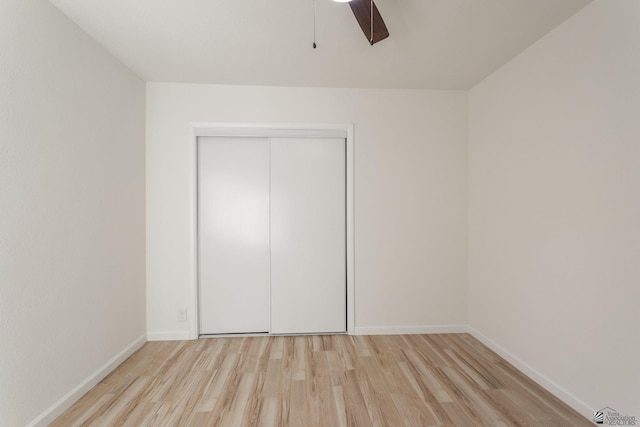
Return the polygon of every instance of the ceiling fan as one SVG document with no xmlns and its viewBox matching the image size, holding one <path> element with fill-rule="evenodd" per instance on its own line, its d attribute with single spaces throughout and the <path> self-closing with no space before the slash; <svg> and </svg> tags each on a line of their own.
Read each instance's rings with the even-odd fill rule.
<svg viewBox="0 0 640 427">
<path fill-rule="evenodd" d="M 334 0 L 335 2 L 344 3 L 348 2 L 355 17 L 367 39 L 372 46 L 376 43 L 388 37 L 389 33 L 382 17 L 373 0 Z M 314 38 L 313 45 L 314 50 L 317 46 L 315 40 L 315 0 L 314 1 L 314 23 L 313 34 Z"/>
<path fill-rule="evenodd" d="M 337 2 L 348 2 L 354 15 L 364 34 L 372 45 L 390 36 L 389 33 L 381 15 L 373 0 L 333 0 Z"/>
</svg>

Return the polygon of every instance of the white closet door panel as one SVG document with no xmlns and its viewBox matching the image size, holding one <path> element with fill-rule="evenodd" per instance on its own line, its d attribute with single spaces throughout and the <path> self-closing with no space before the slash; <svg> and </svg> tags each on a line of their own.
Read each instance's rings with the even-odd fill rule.
<svg viewBox="0 0 640 427">
<path fill-rule="evenodd" d="M 269 332 L 269 167 L 268 140 L 263 138 L 198 137 L 198 199 L 200 311 L 200 330 L 202 334 L 263 332 Z"/>
<path fill-rule="evenodd" d="M 273 333 L 297 333 L 346 332 L 346 263 L 345 240 L 345 139 L 321 139 L 271 138 L 271 324 Z"/>
</svg>

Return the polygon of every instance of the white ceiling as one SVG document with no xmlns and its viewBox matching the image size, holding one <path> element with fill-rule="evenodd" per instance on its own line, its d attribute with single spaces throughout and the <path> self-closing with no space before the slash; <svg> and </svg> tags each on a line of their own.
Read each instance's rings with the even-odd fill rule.
<svg viewBox="0 0 640 427">
<path fill-rule="evenodd" d="M 362 33 L 348 5 L 328 0 L 317 0 L 317 49 L 313 49 L 313 0 L 49 0 L 146 81 L 294 86 L 442 89 L 469 89 L 592 0 L 377 0 L 376 4 L 384 19 L 391 36 L 372 47 Z"/>
</svg>

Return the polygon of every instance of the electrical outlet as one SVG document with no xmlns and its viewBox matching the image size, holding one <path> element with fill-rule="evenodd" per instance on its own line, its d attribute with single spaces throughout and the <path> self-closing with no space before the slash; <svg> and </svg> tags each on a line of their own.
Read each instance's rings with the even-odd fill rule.
<svg viewBox="0 0 640 427">
<path fill-rule="evenodd" d="M 186 308 L 182 308 L 178 310 L 177 314 L 177 318 L 178 322 L 186 322 L 187 320 L 187 310 Z"/>
</svg>

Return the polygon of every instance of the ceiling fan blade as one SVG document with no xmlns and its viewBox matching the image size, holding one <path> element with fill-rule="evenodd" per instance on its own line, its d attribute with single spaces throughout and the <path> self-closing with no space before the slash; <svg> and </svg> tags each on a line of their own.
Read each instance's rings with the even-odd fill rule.
<svg viewBox="0 0 640 427">
<path fill-rule="evenodd" d="M 373 37 L 372 39 L 371 22 L 372 22 L 371 18 L 372 0 L 352 0 L 349 4 L 361 28 L 367 39 L 372 45 L 390 36 L 383 19 L 376 6 L 373 2 Z"/>
</svg>

